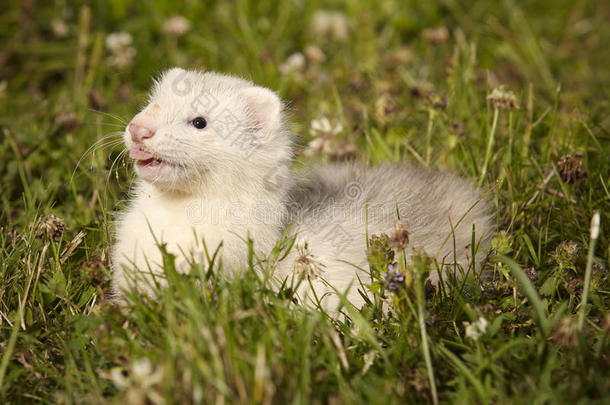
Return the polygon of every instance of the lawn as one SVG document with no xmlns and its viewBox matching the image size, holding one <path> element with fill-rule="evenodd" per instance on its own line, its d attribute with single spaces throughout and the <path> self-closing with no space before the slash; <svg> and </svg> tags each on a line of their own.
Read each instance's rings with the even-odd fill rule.
<svg viewBox="0 0 610 405">
<path fill-rule="evenodd" d="M 48 2 L 5 0 L 0 8 L 0 199 L 0 403 L 170 403 L 263 404 L 534 403 L 610 403 L 610 138 L 610 52 L 610 3 L 596 0 L 414 1 L 248 1 L 96 1 L 86 6 L 71 0 Z M 447 279 L 436 288 L 425 281 L 435 263 L 422 256 L 407 269 L 407 281 L 393 292 L 382 281 L 359 288 L 373 290 L 376 298 L 359 311 L 346 306 L 340 319 L 293 304 L 289 290 L 271 290 L 266 271 L 253 264 L 240 277 L 228 278 L 213 260 L 195 264 L 187 276 L 176 273 L 171 255 L 164 257 L 169 288 L 159 288 L 156 300 L 131 293 L 131 304 L 120 309 L 108 299 L 111 276 L 108 260 L 115 213 L 125 206 L 134 172 L 123 155 L 120 135 L 145 98 L 155 76 L 172 65 L 235 74 L 277 91 L 287 104 L 297 145 L 297 167 L 351 158 L 373 165 L 392 160 L 447 170 L 475 180 L 492 198 L 497 230 L 483 270 L 492 278 L 470 273 L 461 280 Z M 369 234 L 371 272 L 382 272 L 386 251 L 381 239 Z M 332 128 L 321 133 L 318 127 L 327 120 Z"/>
</svg>

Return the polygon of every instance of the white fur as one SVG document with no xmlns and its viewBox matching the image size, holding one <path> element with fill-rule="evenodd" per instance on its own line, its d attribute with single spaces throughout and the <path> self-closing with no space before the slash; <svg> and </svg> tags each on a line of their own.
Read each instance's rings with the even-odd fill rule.
<svg viewBox="0 0 610 405">
<path fill-rule="evenodd" d="M 113 291 L 119 294 L 129 285 L 129 273 L 134 267 L 143 272 L 151 272 L 162 277 L 161 256 L 157 243 L 167 243 L 168 250 L 179 256 L 183 271 L 188 267 L 187 259 L 201 257 L 203 240 L 211 254 L 223 243 L 221 250 L 224 268 L 230 271 L 236 270 L 246 265 L 246 240 L 249 235 L 254 240 L 256 251 L 269 252 L 274 245 L 281 230 L 286 190 L 268 190 L 265 175 L 273 170 L 288 173 L 292 156 L 290 138 L 281 119 L 281 103 L 274 93 L 244 80 L 217 74 L 171 69 L 163 75 L 152 91 L 148 105 L 130 121 L 157 131 L 153 137 L 144 141 L 145 146 L 157 156 L 178 164 L 152 179 L 138 181 L 128 208 L 120 215 L 112 257 L 112 267 L 114 275 Z M 263 208 L 278 214 L 269 221 L 252 222 L 248 217 L 259 212 Z M 209 125 L 200 131 L 188 123 L 197 116 L 205 117 Z M 133 148 L 134 144 L 127 130 L 124 137 L 127 149 Z"/>
<path fill-rule="evenodd" d="M 487 245 L 492 229 L 487 204 L 469 182 L 452 175 L 398 165 L 385 165 L 371 169 L 356 165 L 332 165 L 319 168 L 302 176 L 291 172 L 292 145 L 279 98 L 271 91 L 241 79 L 219 74 L 171 69 L 163 75 L 152 91 L 148 105 L 131 121 L 155 131 L 155 135 L 143 142 L 145 147 L 157 157 L 172 163 L 158 172 L 135 168 L 141 178 L 134 189 L 129 207 L 120 215 L 112 257 L 113 289 L 119 295 L 129 284 L 134 267 L 149 274 L 144 277 L 162 276 L 161 257 L 155 238 L 179 257 L 179 271 L 187 271 L 189 258 L 201 259 L 203 240 L 211 254 L 222 242 L 221 255 L 225 271 L 233 272 L 247 267 L 247 237 L 253 238 L 255 251 L 261 256 L 267 256 L 290 222 L 298 244 L 307 244 L 309 250 L 323 266 L 322 278 L 313 278 L 311 282 L 319 298 L 325 296 L 324 306 L 333 311 L 339 301 L 332 289 L 345 292 L 352 303 L 358 306 L 364 302 L 357 290 L 357 275 L 365 283 L 369 282 L 366 259 L 366 229 L 370 234 L 391 233 L 398 209 L 411 234 L 412 246 L 422 249 L 445 264 L 457 262 L 465 268 L 468 263 L 468 250 L 475 225 L 477 242 Z M 300 252 L 295 249 L 279 264 L 275 274 L 280 279 L 291 276 Z M 200 115 L 209 122 L 205 129 L 194 128 L 189 122 Z M 305 281 L 299 291 L 304 301 L 311 301 L 312 294 Z M 125 141 L 128 150 L 135 146 L 126 130 Z M 145 293 L 148 288 L 140 283 L 137 287 Z M 224 125 L 235 120 L 239 125 Z"/>
</svg>

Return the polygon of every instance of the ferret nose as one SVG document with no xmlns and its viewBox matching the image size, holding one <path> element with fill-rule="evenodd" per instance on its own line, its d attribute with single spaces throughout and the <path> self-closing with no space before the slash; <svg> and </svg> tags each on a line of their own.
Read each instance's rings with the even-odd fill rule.
<svg viewBox="0 0 610 405">
<path fill-rule="evenodd" d="M 146 127 L 133 123 L 131 123 L 128 129 L 132 140 L 137 143 L 141 143 L 145 139 L 153 137 L 155 133 L 150 129 Z"/>
</svg>

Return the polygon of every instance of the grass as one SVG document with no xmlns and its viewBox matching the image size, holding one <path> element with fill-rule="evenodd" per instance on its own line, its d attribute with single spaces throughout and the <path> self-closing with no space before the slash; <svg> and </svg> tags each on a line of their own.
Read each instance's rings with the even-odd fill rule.
<svg viewBox="0 0 610 405">
<path fill-rule="evenodd" d="M 349 21 L 348 40 L 312 31 L 315 10 L 326 7 L 318 3 L 265 1 L 157 3 L 155 7 L 139 2 L 92 2 L 88 8 L 71 1 L 48 3 L 6 1 L 0 15 L 0 176 L 2 180 L 0 222 L 0 397 L 2 403 L 56 402 L 63 403 L 368 403 L 451 403 L 607 403 L 610 397 L 610 295 L 608 226 L 610 218 L 609 56 L 604 42 L 610 35 L 610 5 L 596 1 L 394 1 L 332 2 Z M 166 256 L 166 275 L 172 283 L 153 300 L 133 295 L 133 304 L 122 311 L 106 301 L 109 286 L 108 249 L 112 242 L 112 214 L 124 205 L 132 173 L 120 158 L 121 145 L 106 136 L 120 130 L 142 104 L 153 75 L 174 64 L 241 75 L 278 91 L 290 106 L 292 127 L 304 147 L 311 120 L 326 117 L 347 127 L 333 141 L 356 143 L 358 159 L 373 164 L 391 160 L 449 169 L 493 189 L 498 231 L 487 267 L 494 275 L 493 280 L 479 283 L 476 277 L 446 281 L 436 290 L 423 283 L 431 264 L 424 259 L 413 267 L 417 279 L 395 295 L 377 284 L 376 301 L 338 321 L 290 303 L 290 291 L 274 292 L 255 266 L 234 279 L 227 279 L 217 264 L 196 263 L 187 276 L 176 274 L 171 256 Z M 110 65 L 105 36 L 116 31 L 130 32 L 137 53 L 129 66 L 119 69 Z M 284 75 L 278 68 L 290 55 L 313 43 L 326 55 L 324 61 L 309 61 L 302 71 Z M 176 13 L 191 21 L 191 29 L 182 36 L 162 35 L 163 22 Z M 513 93 L 519 109 L 502 110 L 486 97 L 501 85 Z M 595 211 L 600 213 L 601 231 L 595 243 L 591 238 L 590 223 Z M 380 310 L 381 296 L 396 302 L 390 316 Z M 330 156 L 299 157 L 299 163 L 328 160 Z M 51 25 L 65 23 L 65 36 Z"/>
</svg>

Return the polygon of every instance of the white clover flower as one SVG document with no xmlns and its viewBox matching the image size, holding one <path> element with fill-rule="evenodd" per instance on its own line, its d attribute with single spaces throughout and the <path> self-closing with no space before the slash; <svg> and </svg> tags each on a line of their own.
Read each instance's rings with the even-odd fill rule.
<svg viewBox="0 0 610 405">
<path fill-rule="evenodd" d="M 324 143 L 324 140 L 321 138 L 315 138 L 308 143 L 308 148 L 315 150 L 318 150 L 322 148 Z"/>
<path fill-rule="evenodd" d="M 326 133 L 330 132 L 331 128 L 330 121 L 325 117 L 322 118 L 317 120 L 312 120 L 311 125 L 311 130 L 312 134 L 325 133 Z"/>
<path fill-rule="evenodd" d="M 473 324 L 467 323 L 466 329 L 465 331 L 466 337 L 473 339 L 475 341 L 479 339 L 481 335 L 485 333 L 489 324 L 485 318 L 481 317 Z"/>
<path fill-rule="evenodd" d="M 304 51 L 303 51 L 306 58 L 311 64 L 319 64 L 325 61 L 326 57 L 323 51 L 315 45 L 312 44 L 305 46 Z"/>
<path fill-rule="evenodd" d="M 51 27 L 54 35 L 59 38 L 62 38 L 67 36 L 69 31 L 68 27 L 63 19 L 59 18 L 53 18 L 51 22 Z"/>
<path fill-rule="evenodd" d="M 164 372 L 162 365 L 155 367 L 148 358 L 142 358 L 130 364 L 128 368 L 129 372 L 127 376 L 123 374 L 123 369 L 120 367 L 113 368 L 110 373 L 110 379 L 118 389 L 125 391 L 127 403 L 144 403 L 163 404 L 165 401 L 158 391 L 158 384 L 163 380 Z"/>
<path fill-rule="evenodd" d="M 151 374 L 152 370 L 152 364 L 148 358 L 143 358 L 138 360 L 132 364 L 132 369 L 133 377 L 138 380 L 143 380 L 147 378 Z"/>
<path fill-rule="evenodd" d="M 163 23 L 163 27 L 162 29 L 165 34 L 172 36 L 176 36 L 176 37 L 184 35 L 190 28 L 190 23 L 184 16 L 176 15 L 169 18 Z"/>
<path fill-rule="evenodd" d="M 312 156 L 317 153 L 336 158 L 346 157 L 355 155 L 356 149 L 355 145 L 349 142 L 341 145 L 337 143 L 336 135 L 343 132 L 344 128 L 340 121 L 332 123 L 328 118 L 322 117 L 321 119 L 311 120 L 310 133 L 313 138 L 309 143 L 304 153 L 307 156 Z"/>
<path fill-rule="evenodd" d="M 296 52 L 288 57 L 279 67 L 280 72 L 286 75 L 304 70 L 306 60 L 304 55 L 300 52 Z"/>
<path fill-rule="evenodd" d="M 493 89 L 493 90 L 487 97 L 487 98 L 495 108 L 506 110 L 515 110 L 519 109 L 519 105 L 517 103 L 515 94 L 511 91 L 505 89 L 503 85 Z"/>
<path fill-rule="evenodd" d="M 314 35 L 320 38 L 327 38 L 339 42 L 343 42 L 347 40 L 349 35 L 348 19 L 344 13 L 337 11 L 319 10 L 314 13 L 312 23 L 312 30 Z"/>
<path fill-rule="evenodd" d="M 115 386 L 116 387 L 120 389 L 123 389 L 129 386 L 129 378 L 123 375 L 122 370 L 120 367 L 116 367 L 112 369 L 110 373 L 111 379 Z"/>
<path fill-rule="evenodd" d="M 316 137 L 308 143 L 307 147 L 304 152 L 305 156 L 313 157 L 316 154 L 321 154 L 325 155 L 332 154 L 335 150 L 333 143 L 330 139 L 321 137 Z"/>
<path fill-rule="evenodd" d="M 477 326 L 482 333 L 485 333 L 489 324 L 487 320 L 484 318 L 482 317 L 477 320 Z"/>
<path fill-rule="evenodd" d="M 124 51 L 120 53 L 113 55 L 109 58 L 109 64 L 118 68 L 123 68 L 128 67 L 132 63 L 137 51 L 134 49 L 136 48 L 130 47 Z"/>
<path fill-rule="evenodd" d="M 329 135 L 333 136 L 338 134 L 342 132 L 344 128 L 341 122 L 337 122 L 336 124 L 332 125 L 329 119 L 325 117 L 317 120 L 312 120 L 310 128 L 311 134 L 316 137 L 325 135 Z"/>
<path fill-rule="evenodd" d="M 130 66 L 137 52 L 135 48 L 131 46 L 133 40 L 131 35 L 126 32 L 117 32 L 109 34 L 106 38 L 106 47 L 110 50 L 111 54 L 108 61 L 109 65 L 119 68 L 124 68 Z"/>
<path fill-rule="evenodd" d="M 428 44 L 433 45 L 439 45 L 446 42 L 449 38 L 449 33 L 446 27 L 442 26 L 438 27 L 425 29 L 422 33 L 424 39 Z"/>
<path fill-rule="evenodd" d="M 131 45 L 133 41 L 132 37 L 129 33 L 125 32 L 116 32 L 108 35 L 105 42 L 106 46 L 111 52 L 116 53 L 120 52 Z"/>
</svg>

